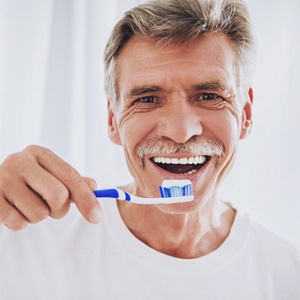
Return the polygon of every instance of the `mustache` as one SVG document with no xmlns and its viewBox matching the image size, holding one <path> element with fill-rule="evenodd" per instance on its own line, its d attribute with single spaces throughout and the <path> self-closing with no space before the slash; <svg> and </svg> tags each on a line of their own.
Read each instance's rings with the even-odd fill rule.
<svg viewBox="0 0 300 300">
<path fill-rule="evenodd" d="M 179 153 L 183 153 L 188 154 L 214 156 L 221 157 L 224 153 L 224 148 L 223 144 L 219 141 L 215 140 L 211 140 L 203 137 L 191 137 L 187 142 L 183 143 L 177 143 L 171 140 L 166 138 L 162 139 L 154 139 L 148 140 L 143 142 L 137 146 L 136 153 L 139 159 L 141 166 L 144 168 L 145 163 L 144 162 L 145 157 L 150 156 L 158 156 L 171 155 Z"/>
</svg>

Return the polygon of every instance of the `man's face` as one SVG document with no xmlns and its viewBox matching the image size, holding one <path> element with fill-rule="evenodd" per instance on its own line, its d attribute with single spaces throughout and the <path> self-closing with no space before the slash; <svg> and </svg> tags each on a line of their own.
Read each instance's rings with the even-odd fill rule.
<svg viewBox="0 0 300 300">
<path fill-rule="evenodd" d="M 194 201 L 190 203 L 166 205 L 160 205 L 161 209 L 170 212 L 187 212 L 197 210 L 216 194 L 217 189 L 224 176 L 230 169 L 234 159 L 239 139 L 247 136 L 251 123 L 251 101 L 237 89 L 234 65 L 234 53 L 231 42 L 222 33 L 214 33 L 185 44 L 169 44 L 160 48 L 150 39 L 138 37 L 132 38 L 122 51 L 118 59 L 118 105 L 109 100 L 109 133 L 113 142 L 122 145 L 129 169 L 135 181 L 135 192 L 141 197 L 159 197 L 158 186 L 166 179 L 189 179 L 193 184 Z"/>
</svg>

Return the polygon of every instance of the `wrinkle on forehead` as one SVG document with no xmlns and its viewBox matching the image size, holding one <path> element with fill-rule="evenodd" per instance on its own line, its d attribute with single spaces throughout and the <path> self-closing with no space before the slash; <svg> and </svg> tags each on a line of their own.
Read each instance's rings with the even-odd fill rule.
<svg viewBox="0 0 300 300">
<path fill-rule="evenodd" d="M 162 46 L 158 46 L 156 41 L 149 38 L 139 37 L 133 37 L 125 46 L 117 59 L 117 64 L 116 85 L 118 100 L 120 97 L 120 80 L 124 78 L 123 73 L 129 67 L 133 66 L 127 64 L 134 61 L 134 68 L 132 75 L 136 72 L 142 71 L 141 68 L 145 69 L 150 73 L 152 68 L 155 77 L 155 69 L 162 68 L 167 65 L 180 66 L 180 63 L 189 63 L 193 65 L 198 64 L 199 68 L 211 65 L 218 66 L 225 73 L 238 74 L 235 70 L 235 53 L 231 42 L 223 33 L 216 33 L 206 36 L 202 36 L 197 40 L 183 44 L 172 43 Z M 220 47 L 220 43 L 224 45 L 224 47 Z M 232 79 L 236 81 L 236 77 Z"/>
</svg>

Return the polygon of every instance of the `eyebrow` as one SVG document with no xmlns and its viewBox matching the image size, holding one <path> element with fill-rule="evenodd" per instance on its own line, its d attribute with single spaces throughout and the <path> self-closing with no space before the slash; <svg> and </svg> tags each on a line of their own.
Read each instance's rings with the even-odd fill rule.
<svg viewBox="0 0 300 300">
<path fill-rule="evenodd" d="M 212 82 L 205 82 L 200 84 L 196 84 L 192 85 L 191 89 L 192 91 L 196 91 L 213 90 L 213 91 L 217 90 L 223 92 L 230 93 L 230 88 L 225 86 L 222 82 L 218 81 L 214 81 Z M 137 86 L 133 88 L 125 95 L 125 99 L 141 96 L 148 93 L 152 93 L 162 91 L 161 87 L 157 85 L 140 85 L 142 86 Z"/>
<path fill-rule="evenodd" d="M 128 100 L 128 98 L 140 96 L 145 94 L 150 93 L 157 92 L 162 90 L 162 88 L 156 85 L 152 85 L 150 86 L 137 86 L 132 89 L 127 93 L 126 94 L 125 96 Z"/>
<path fill-rule="evenodd" d="M 217 90 L 223 92 L 227 92 L 228 94 L 231 89 L 223 84 L 223 83 L 219 81 L 215 81 L 213 82 L 207 82 L 199 84 L 196 84 L 192 86 L 192 90 L 198 91 L 209 90 Z"/>
</svg>

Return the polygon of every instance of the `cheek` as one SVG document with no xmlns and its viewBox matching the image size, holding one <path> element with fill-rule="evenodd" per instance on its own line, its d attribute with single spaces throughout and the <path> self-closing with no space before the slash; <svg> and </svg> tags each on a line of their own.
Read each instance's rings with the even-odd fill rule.
<svg viewBox="0 0 300 300">
<path fill-rule="evenodd" d="M 239 131 L 240 129 L 242 120 L 241 119 L 241 115 L 242 107 L 233 99 L 229 99 L 225 101 L 214 102 L 210 102 L 200 105 L 201 108 L 203 108 L 209 113 L 210 111 L 217 114 L 214 117 L 213 127 L 214 126 L 219 126 L 220 131 L 227 128 L 227 129 L 231 128 L 231 130 L 235 131 L 235 129 Z"/>
<path fill-rule="evenodd" d="M 234 140 L 235 144 L 239 139 L 241 128 L 242 119 L 241 114 L 242 109 L 239 105 L 239 104 L 235 102 L 233 103 L 226 103 L 223 110 L 225 115 L 224 122 L 221 127 L 223 131 L 227 132 L 227 136 L 228 135 Z"/>
<path fill-rule="evenodd" d="M 123 108 L 119 114 L 118 115 L 118 125 L 121 131 L 124 128 L 132 127 L 139 128 L 145 127 L 149 124 L 153 123 L 155 119 L 153 113 L 149 112 L 142 112 L 135 106 L 134 106 L 127 108 Z"/>
<path fill-rule="evenodd" d="M 238 116 L 237 114 L 233 114 L 230 110 L 224 109 L 217 113 L 213 113 L 211 117 L 207 120 L 206 124 L 208 128 L 213 129 L 213 133 L 215 137 L 216 137 L 221 141 L 225 142 L 226 144 L 226 140 L 236 139 L 239 135 Z"/>
<path fill-rule="evenodd" d="M 122 145 L 123 151 L 127 165 L 129 171 L 135 180 L 139 180 L 143 166 L 139 157 L 137 154 L 137 147 L 143 140 L 153 137 L 150 135 L 154 135 L 156 126 L 155 118 L 149 114 L 141 114 L 135 113 L 132 109 L 120 115 L 119 124 L 119 129 Z"/>
<path fill-rule="evenodd" d="M 231 103 L 233 104 L 229 104 L 225 105 L 225 107 L 232 115 L 235 119 L 238 126 L 239 128 L 240 121 L 240 117 L 241 107 L 236 103 Z"/>
<path fill-rule="evenodd" d="M 125 109 L 124 109 L 119 113 L 118 118 L 118 126 L 121 132 L 124 125 L 129 122 L 130 124 L 130 120 L 134 117 L 135 113 L 134 114 L 134 109 L 132 106 L 131 108 Z"/>
<path fill-rule="evenodd" d="M 150 113 L 135 113 L 135 109 L 131 108 L 121 113 L 120 114 L 118 120 L 118 125 L 120 133 L 123 146 L 127 147 L 129 152 L 133 152 L 138 143 L 139 143 L 144 139 L 148 138 L 155 130 L 156 122 L 156 118 Z"/>
<path fill-rule="evenodd" d="M 238 126 L 239 128 L 240 121 L 241 107 L 234 101 L 226 102 L 224 101 L 220 103 L 217 108 L 214 109 L 218 110 L 225 111 L 229 113 L 231 116 L 235 118 L 236 123 Z"/>
</svg>

